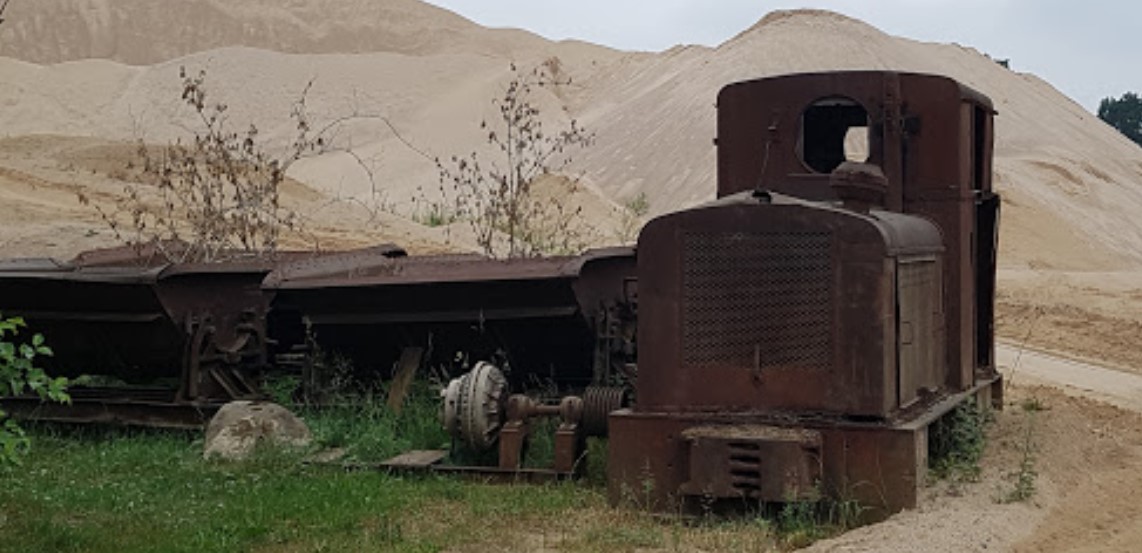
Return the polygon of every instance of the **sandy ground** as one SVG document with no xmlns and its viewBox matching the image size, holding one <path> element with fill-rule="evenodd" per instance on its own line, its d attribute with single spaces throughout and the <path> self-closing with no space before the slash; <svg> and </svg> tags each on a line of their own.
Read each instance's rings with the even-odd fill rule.
<svg viewBox="0 0 1142 553">
<path fill-rule="evenodd" d="M 82 250 L 119 244 L 116 237 L 96 207 L 107 213 L 115 213 L 115 200 L 123 195 L 126 187 L 139 185 L 128 181 L 137 145 L 129 142 L 111 142 L 93 138 L 37 135 L 0 139 L 0 202 L 7 206 L 7 215 L 0 219 L 0 257 L 55 257 L 67 260 Z M 444 226 L 433 226 L 424 221 L 416 206 L 392 204 L 384 195 L 344 196 L 314 188 L 289 178 L 281 188 L 283 207 L 303 217 L 301 228 L 284 239 L 285 248 L 335 250 L 395 241 L 414 254 L 478 250 L 467 223 L 457 222 Z M 544 180 L 536 185 L 538 198 L 557 198 L 567 211 L 583 210 L 587 245 L 615 244 L 622 235 L 620 228 L 625 213 L 622 207 L 585 186 L 564 178 Z M 80 193 L 96 205 L 81 205 Z"/>
<path fill-rule="evenodd" d="M 1059 552 L 1080 551 L 1136 551 L 1142 537 L 1141 508 L 1136 499 L 1142 488 L 1142 419 L 1136 402 L 1132 411 L 1064 393 L 1056 388 L 1017 384 L 1007 389 L 1007 403 L 989 432 L 989 444 L 980 481 L 953 486 L 943 483 L 933 487 L 918 509 L 899 514 L 886 521 L 814 545 L 809 551 L 921 551 L 944 552 L 973 551 Z M 1009 501 L 1024 455 L 1030 455 L 1036 493 L 1028 501 Z"/>
</svg>

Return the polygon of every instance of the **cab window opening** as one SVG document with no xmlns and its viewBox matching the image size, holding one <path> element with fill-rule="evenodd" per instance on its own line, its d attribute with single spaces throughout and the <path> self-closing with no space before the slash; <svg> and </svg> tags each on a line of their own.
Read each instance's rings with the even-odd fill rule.
<svg viewBox="0 0 1142 553">
<path fill-rule="evenodd" d="M 808 168 L 817 173 L 830 173 L 844 161 L 867 162 L 869 158 L 869 120 L 867 111 L 858 102 L 841 96 L 814 101 L 802 114 L 800 139 L 798 143 L 799 154 L 803 162 Z"/>
</svg>

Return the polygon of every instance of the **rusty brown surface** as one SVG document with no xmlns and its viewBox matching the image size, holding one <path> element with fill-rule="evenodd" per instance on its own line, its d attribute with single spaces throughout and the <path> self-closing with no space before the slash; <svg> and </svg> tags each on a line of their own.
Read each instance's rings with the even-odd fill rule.
<svg viewBox="0 0 1142 553">
<path fill-rule="evenodd" d="M 295 264 L 284 264 L 266 279 L 265 289 L 275 292 L 275 314 L 270 326 L 287 341 L 301 342 L 304 319 L 324 351 L 343 355 L 359 368 L 376 375 L 386 375 L 405 347 L 425 347 L 430 366 L 452 367 L 458 355 L 476 360 L 495 360 L 510 365 L 517 383 L 532 377 L 551 380 L 572 388 L 583 388 L 613 365 L 628 361 L 621 354 L 625 344 L 633 356 L 632 340 L 608 339 L 605 350 L 596 352 L 597 335 L 614 335 L 601 332 L 634 319 L 626 295 L 636 270 L 632 248 L 592 250 L 580 256 L 500 261 L 472 255 L 391 258 L 379 256 L 349 271 L 343 266 L 322 267 L 319 259 L 300 268 Z"/>
<path fill-rule="evenodd" d="M 907 421 L 861 421 L 773 412 L 733 412 L 713 413 L 641 412 L 627 408 L 611 415 L 608 454 L 608 496 L 612 504 L 625 504 L 658 511 L 698 511 L 709 499 L 723 499 L 738 507 L 756 507 L 763 501 L 783 502 L 825 496 L 859 503 L 864 509 L 862 517 L 872 521 L 903 509 L 916 507 L 926 474 L 928 450 L 927 431 L 930 424 L 970 397 L 982 404 L 991 404 L 1002 381 L 990 378 L 967 390 L 914 412 Z M 730 444 L 756 445 L 756 462 L 750 467 L 734 467 L 728 454 Z M 753 481 L 745 482 L 731 472 L 744 469 Z M 706 437 L 713 447 L 695 446 L 696 438 Z"/>
<path fill-rule="evenodd" d="M 608 476 L 611 500 L 670 510 L 705 497 L 777 501 L 807 497 L 806 488 L 873 507 L 883 514 L 914 506 L 927 462 L 927 426 L 967 398 L 992 399 L 998 376 L 994 371 L 992 329 L 998 201 L 991 192 L 992 106 L 985 97 L 945 77 L 877 71 L 854 71 L 786 76 L 732 84 L 723 89 L 718 98 L 718 201 L 651 220 L 639 237 L 639 363 L 634 407 L 611 415 Z M 864 154 L 845 145 L 862 135 L 868 144 Z"/>
<path fill-rule="evenodd" d="M 942 248 L 938 230 L 925 220 L 879 212 L 867 215 L 775 194 L 761 198 L 746 193 L 718 200 L 706 206 L 657 218 L 645 227 L 639 242 L 640 296 L 638 410 L 697 411 L 802 410 L 884 418 L 898 407 L 895 309 L 896 262 L 901 259 L 937 257 Z M 918 336 L 915 343 L 932 348 L 934 336 Z"/>
<path fill-rule="evenodd" d="M 113 390 L 106 390 L 104 398 L 86 397 L 75 405 L 74 416 L 84 413 L 96 420 L 151 421 L 140 414 L 149 408 L 172 417 L 176 422 L 189 420 L 173 410 L 154 407 L 161 402 L 201 404 L 254 395 L 253 375 L 267 365 L 265 321 L 271 297 L 263 293 L 259 284 L 273 265 L 265 261 L 178 264 L 157 261 L 153 252 L 138 252 L 129 247 L 87 252 L 68 262 L 0 263 L 0 312 L 23 316 L 31 329 L 44 334 L 56 354 L 41 361 L 54 374 L 67 376 L 100 375 L 133 386 L 164 380 L 178 382 L 172 396 L 160 402 L 118 397 Z M 99 404 L 114 408 L 121 414 L 97 414 Z"/>
<path fill-rule="evenodd" d="M 845 126 L 846 107 L 836 108 L 836 117 L 826 120 L 820 133 L 806 135 L 806 113 L 819 100 L 845 99 L 860 107 L 868 129 L 868 162 L 880 167 L 887 179 L 886 207 L 891 211 L 925 216 L 936 222 L 945 236 L 946 260 L 945 325 L 949 364 L 957 370 L 950 374 L 948 385 L 958 389 L 970 385 L 977 366 L 993 368 L 992 314 L 994 302 L 995 210 L 999 209 L 992 193 L 993 106 L 987 97 L 947 77 L 878 71 L 846 71 L 787 76 L 736 83 L 725 87 L 718 96 L 718 196 L 759 188 L 814 200 L 834 200 L 836 195 L 829 185 L 829 172 L 817 170 L 806 162 L 806 151 L 835 151 L 841 140 L 833 130 Z M 805 144 L 816 135 L 825 146 L 817 150 Z"/>
<path fill-rule="evenodd" d="M 785 428 L 773 426 L 741 424 L 721 426 L 699 426 L 687 428 L 680 435 L 688 446 L 689 470 L 679 490 L 684 495 L 700 497 L 746 499 L 758 502 L 777 502 L 815 500 L 819 496 L 818 483 L 821 478 L 821 456 L 822 438 L 820 432 L 802 428 Z"/>
</svg>

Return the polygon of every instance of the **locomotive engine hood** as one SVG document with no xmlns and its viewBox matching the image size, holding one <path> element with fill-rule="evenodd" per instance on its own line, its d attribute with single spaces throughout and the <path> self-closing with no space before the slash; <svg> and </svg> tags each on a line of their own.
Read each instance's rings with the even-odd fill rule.
<svg viewBox="0 0 1142 553">
<path fill-rule="evenodd" d="M 746 412 L 787 411 L 844 414 L 849 417 L 886 418 L 927 391 L 942 387 L 948 371 L 939 346 L 942 342 L 940 265 L 943 242 L 939 227 L 923 217 L 875 210 L 861 213 L 833 203 L 812 202 L 780 194 L 757 191 L 734 194 L 695 208 L 658 218 L 643 228 L 638 244 L 640 302 L 638 410 Z M 923 343 L 918 362 L 913 363 L 906 346 Z M 922 288 L 900 305 L 900 288 Z M 899 321 L 902 308 L 906 317 L 918 314 L 923 321 Z M 897 335 L 908 333 L 902 352 Z M 935 340 L 918 339 L 916 332 L 928 333 Z M 923 298 L 919 307 L 909 303 L 911 297 Z"/>
</svg>

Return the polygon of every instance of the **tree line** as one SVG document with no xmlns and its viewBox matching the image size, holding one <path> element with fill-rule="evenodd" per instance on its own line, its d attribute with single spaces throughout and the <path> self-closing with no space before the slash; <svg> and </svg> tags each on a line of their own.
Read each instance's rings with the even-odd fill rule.
<svg viewBox="0 0 1142 553">
<path fill-rule="evenodd" d="M 1113 127 L 1135 143 L 1142 146 L 1142 97 L 1133 92 L 1126 92 L 1120 98 L 1108 97 L 1101 100 L 1097 114 L 1100 119 Z"/>
</svg>

